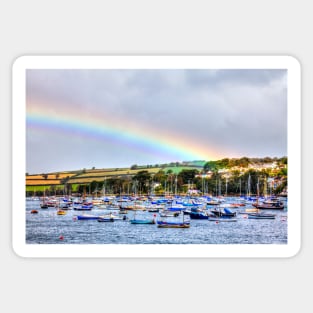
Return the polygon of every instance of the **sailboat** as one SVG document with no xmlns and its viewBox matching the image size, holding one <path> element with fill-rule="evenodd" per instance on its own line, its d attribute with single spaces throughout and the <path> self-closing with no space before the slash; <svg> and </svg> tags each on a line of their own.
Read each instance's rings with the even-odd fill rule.
<svg viewBox="0 0 313 313">
<path fill-rule="evenodd" d="M 44 195 L 43 193 L 42 203 L 40 205 L 41 209 L 48 209 L 48 205 L 45 200 L 46 200 L 45 192 L 45 188 L 44 190 Z"/>
<path fill-rule="evenodd" d="M 209 215 L 207 211 L 206 211 L 204 207 L 191 207 L 189 214 L 190 218 L 193 219 L 208 219 Z M 183 212 L 184 214 L 186 213 L 184 212 Z"/>
<path fill-rule="evenodd" d="M 140 219 L 136 218 L 136 210 L 132 219 L 130 219 L 130 223 L 133 224 L 155 224 L 155 219 L 156 215 L 154 213 L 153 218 L 154 219 Z"/>
<path fill-rule="evenodd" d="M 66 215 L 66 211 L 59 208 L 57 211 L 57 215 Z"/>
<path fill-rule="evenodd" d="M 228 222 L 236 222 L 237 220 L 236 215 L 238 214 L 227 208 L 223 208 L 223 211 L 219 206 L 218 208 L 210 211 L 210 214 L 208 218 L 209 221 Z"/>
<path fill-rule="evenodd" d="M 257 212 L 259 213 L 248 213 L 247 216 L 248 214 L 248 219 L 275 219 L 276 217 L 276 215 L 271 213 L 261 212 Z"/>
<path fill-rule="evenodd" d="M 157 220 L 157 227 L 160 228 L 189 228 L 190 226 L 190 221 L 189 219 L 187 220 L 184 219 L 184 215 L 182 212 L 182 221 L 173 221 Z"/>
<path fill-rule="evenodd" d="M 255 212 L 247 213 L 248 217 L 248 219 L 275 219 L 276 215 L 276 214 L 261 212 L 260 211 L 261 206 L 259 204 L 259 179 L 258 177 L 257 188 L 257 200 L 256 204 L 253 204 L 257 210 L 257 212 Z"/>
<path fill-rule="evenodd" d="M 120 220 L 126 220 L 126 216 L 122 217 L 114 215 L 111 212 L 110 214 L 98 216 L 97 220 L 99 221 L 97 222 L 112 222 Z"/>
<path fill-rule="evenodd" d="M 66 210 L 65 210 L 61 208 L 60 200 L 59 198 L 59 202 L 57 210 L 57 215 L 66 215 Z"/>
</svg>

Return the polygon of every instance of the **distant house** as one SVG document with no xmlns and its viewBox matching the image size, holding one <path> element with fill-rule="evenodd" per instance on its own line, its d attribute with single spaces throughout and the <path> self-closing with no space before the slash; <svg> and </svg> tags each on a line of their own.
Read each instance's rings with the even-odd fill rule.
<svg viewBox="0 0 313 313">
<path fill-rule="evenodd" d="M 193 189 L 188 189 L 187 191 L 187 195 L 199 195 L 201 192 L 199 190 Z"/>
</svg>

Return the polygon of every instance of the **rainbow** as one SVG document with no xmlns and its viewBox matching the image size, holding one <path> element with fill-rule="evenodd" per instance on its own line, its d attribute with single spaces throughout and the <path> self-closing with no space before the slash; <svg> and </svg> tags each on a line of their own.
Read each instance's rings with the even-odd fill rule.
<svg viewBox="0 0 313 313">
<path fill-rule="evenodd" d="M 200 160 L 209 160 L 217 157 L 217 153 L 208 150 L 207 145 L 200 146 L 194 143 L 192 139 L 180 138 L 180 134 L 172 132 L 166 134 L 159 130 L 151 129 L 140 129 L 136 123 L 127 121 L 120 121 L 117 117 L 109 116 L 103 114 L 87 115 L 78 114 L 69 109 L 63 108 L 61 113 L 52 110 L 44 109 L 37 106 L 32 106 L 27 110 L 26 121 L 28 131 L 43 131 L 63 134 L 67 136 L 73 136 L 84 137 L 89 140 L 96 140 L 103 144 L 111 144 L 134 150 L 144 154 L 158 156 L 163 159 L 168 159 L 169 161 Z"/>
</svg>

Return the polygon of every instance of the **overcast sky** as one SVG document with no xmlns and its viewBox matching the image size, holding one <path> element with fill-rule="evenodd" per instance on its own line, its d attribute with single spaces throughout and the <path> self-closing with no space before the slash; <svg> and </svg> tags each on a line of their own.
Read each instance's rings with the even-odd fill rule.
<svg viewBox="0 0 313 313">
<path fill-rule="evenodd" d="M 26 172 L 31 173 L 46 173 L 54 171 L 71 170 L 94 167 L 99 168 L 131 166 L 133 164 L 157 164 L 169 162 L 196 160 L 214 160 L 226 157 L 281 157 L 287 155 L 287 70 L 206 70 L 27 70 L 27 89 Z"/>
</svg>

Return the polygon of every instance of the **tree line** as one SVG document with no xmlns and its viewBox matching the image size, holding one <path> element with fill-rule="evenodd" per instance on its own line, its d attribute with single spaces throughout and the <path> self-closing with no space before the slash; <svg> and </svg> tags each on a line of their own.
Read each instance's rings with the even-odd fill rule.
<svg viewBox="0 0 313 313">
<path fill-rule="evenodd" d="M 94 181 L 87 185 L 79 185 L 77 192 L 83 194 L 103 195 L 107 194 L 122 195 L 158 195 L 179 194 L 186 193 L 191 190 L 197 190 L 201 194 L 209 194 L 215 196 L 224 195 L 263 195 L 271 193 L 274 194 L 280 193 L 287 184 L 287 172 L 282 170 L 273 177 L 269 170 L 258 171 L 251 169 L 242 174 L 235 171 L 226 177 L 217 171 L 213 172 L 211 176 L 207 177 L 199 171 L 195 169 L 185 169 L 176 175 L 170 170 L 166 172 L 162 170 L 155 174 L 152 174 L 145 170 L 139 171 L 135 176 L 115 177 L 109 178 L 102 182 L 98 182 Z M 272 178 L 271 182 L 268 181 L 271 176 Z"/>
<path fill-rule="evenodd" d="M 153 194 L 160 195 L 185 193 L 189 190 L 198 190 L 201 194 L 220 195 L 238 195 L 276 193 L 280 193 L 287 185 L 287 167 L 283 166 L 274 172 L 270 169 L 263 169 L 258 171 L 252 168 L 247 170 L 243 173 L 238 170 L 231 170 L 232 168 L 239 167 L 246 168 L 251 164 L 266 163 L 277 162 L 278 165 L 287 165 L 287 158 L 248 158 L 244 157 L 239 159 L 230 159 L 226 158 L 221 160 L 206 162 L 202 170 L 192 169 L 183 169 L 176 175 L 171 169 L 167 170 L 161 169 L 155 174 L 149 173 L 148 170 L 139 170 L 136 175 L 128 175 L 112 177 L 99 181 L 93 181 L 87 184 L 81 184 L 76 188 L 75 193 L 82 195 L 86 194 L 96 196 L 100 196 L 108 194 L 119 195 L 146 195 Z M 61 189 L 51 186 L 49 192 L 57 195 L 74 193 L 67 177 L 64 180 L 64 188 Z M 227 175 L 220 172 L 221 169 L 230 169 Z M 269 178 L 273 181 L 269 184 Z M 205 175 L 210 171 L 210 175 Z M 276 184 L 274 178 L 276 179 Z"/>
</svg>

